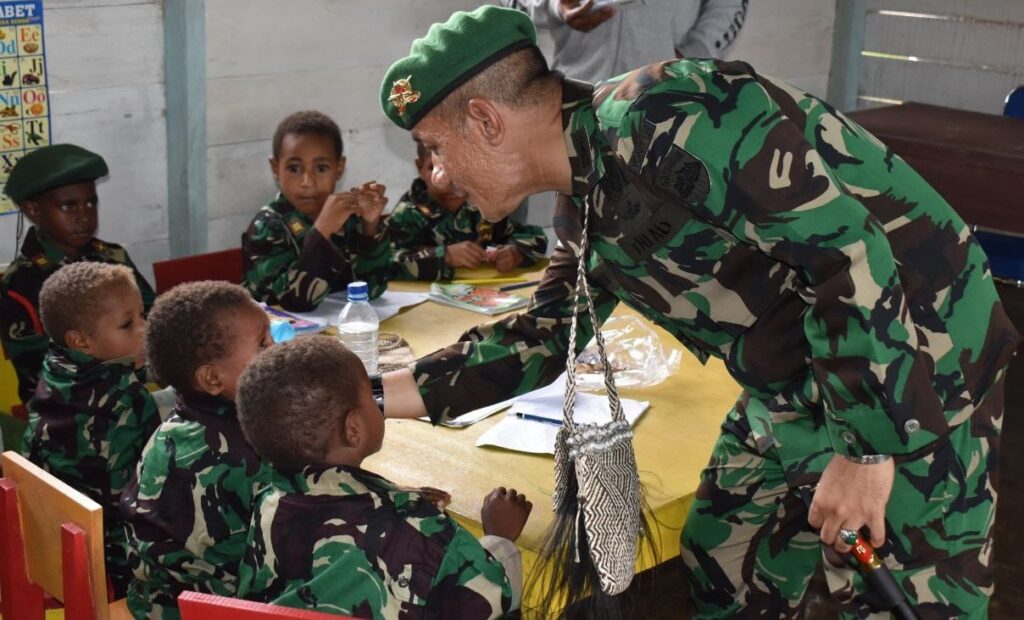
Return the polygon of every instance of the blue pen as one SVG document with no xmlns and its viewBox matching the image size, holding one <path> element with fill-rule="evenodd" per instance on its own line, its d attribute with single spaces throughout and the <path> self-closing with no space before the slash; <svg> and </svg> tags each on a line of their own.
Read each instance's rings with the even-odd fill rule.
<svg viewBox="0 0 1024 620">
<path fill-rule="evenodd" d="M 559 426 L 563 425 L 561 421 L 545 417 L 516 412 L 517 413 L 509 414 L 523 420 L 539 422 Z"/>
</svg>

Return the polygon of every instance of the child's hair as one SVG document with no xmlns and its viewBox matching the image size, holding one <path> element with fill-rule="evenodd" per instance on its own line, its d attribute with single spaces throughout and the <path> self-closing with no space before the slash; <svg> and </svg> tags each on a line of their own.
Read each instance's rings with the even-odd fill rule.
<svg viewBox="0 0 1024 620">
<path fill-rule="evenodd" d="M 275 159 L 279 158 L 282 144 L 284 137 L 288 135 L 300 135 L 309 134 L 325 136 L 332 140 L 338 159 L 343 155 L 343 141 L 339 127 L 330 117 L 318 111 L 300 111 L 289 115 L 279 123 L 275 131 L 272 142 L 272 154 Z"/>
<path fill-rule="evenodd" d="M 359 358 L 335 339 L 322 336 L 311 336 L 296 339 L 267 349 L 248 366 L 238 382 L 237 403 L 240 423 L 247 440 L 262 457 L 278 465 L 323 465 L 328 448 L 328 437 L 357 405 L 363 392 L 370 389 L 368 376 Z"/>
<path fill-rule="evenodd" d="M 230 324 L 223 319 L 225 313 L 254 303 L 249 293 L 239 285 L 221 281 L 201 281 L 182 284 L 159 296 L 149 314 L 146 335 L 146 350 L 148 363 L 158 380 L 180 391 L 194 391 L 194 372 L 201 366 L 222 358 L 229 354 Z"/>
<path fill-rule="evenodd" d="M 44 330 L 58 344 L 66 346 L 65 337 L 68 330 L 90 331 L 105 308 L 104 303 L 110 291 L 119 286 L 138 288 L 132 270 L 123 265 L 93 262 L 77 262 L 62 267 L 46 279 L 41 289 L 39 299 L 39 311 Z"/>
</svg>

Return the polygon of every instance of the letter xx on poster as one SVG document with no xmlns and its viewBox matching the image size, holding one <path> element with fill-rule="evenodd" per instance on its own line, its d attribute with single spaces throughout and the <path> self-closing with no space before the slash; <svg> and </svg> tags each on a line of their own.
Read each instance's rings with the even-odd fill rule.
<svg viewBox="0 0 1024 620">
<path fill-rule="evenodd" d="M 51 143 L 50 110 L 45 54 L 42 0 L 0 0 L 0 188 L 5 183 L 15 163 L 26 153 Z M 17 206 L 4 194 L 0 194 L 0 214 L 16 212 Z"/>
</svg>

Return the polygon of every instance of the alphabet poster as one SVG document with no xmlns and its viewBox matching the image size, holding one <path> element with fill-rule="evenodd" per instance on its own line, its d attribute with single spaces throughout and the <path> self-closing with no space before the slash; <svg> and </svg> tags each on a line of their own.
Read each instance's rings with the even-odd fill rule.
<svg viewBox="0 0 1024 620">
<path fill-rule="evenodd" d="M 0 0 L 0 189 L 5 183 L 14 165 L 26 152 L 51 144 L 50 114 L 44 40 L 42 0 Z M 0 192 L 0 215 L 16 212 L 17 206 L 4 194 Z"/>
</svg>

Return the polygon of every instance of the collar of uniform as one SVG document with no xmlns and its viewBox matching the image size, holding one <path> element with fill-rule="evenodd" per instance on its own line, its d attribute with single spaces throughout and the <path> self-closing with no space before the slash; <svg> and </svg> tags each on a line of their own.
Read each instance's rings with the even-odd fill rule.
<svg viewBox="0 0 1024 620">
<path fill-rule="evenodd" d="M 22 244 L 20 251 L 23 256 L 35 265 L 41 268 L 56 266 L 66 262 L 67 256 L 63 253 L 43 234 L 33 225 L 28 231 Z M 80 256 L 89 257 L 103 254 L 107 249 L 106 243 L 94 238 L 80 250 Z"/>
<path fill-rule="evenodd" d="M 285 219 L 288 227 L 293 234 L 300 235 L 312 228 L 314 223 L 310 218 L 296 209 L 280 191 L 275 198 L 270 204 L 271 208 Z"/>
<path fill-rule="evenodd" d="M 376 474 L 357 467 L 347 466 L 331 466 L 311 465 L 303 467 L 279 465 L 275 464 L 275 468 L 280 472 L 287 475 L 301 477 L 304 481 L 304 485 L 312 493 L 316 492 L 329 495 L 361 495 L 369 493 L 379 495 L 388 494 L 397 490 L 392 483 Z"/>
<path fill-rule="evenodd" d="M 236 404 L 228 398 L 222 396 L 190 391 L 191 392 L 179 392 L 177 405 L 174 412 L 185 419 L 192 420 L 196 418 L 207 417 L 237 419 L 237 413 Z"/>
<path fill-rule="evenodd" d="M 442 207 L 429 196 L 428 190 L 425 182 L 421 178 L 416 178 L 412 183 L 408 192 L 401 199 L 410 203 L 423 215 L 434 218 L 439 217 L 443 211 Z"/>
<path fill-rule="evenodd" d="M 602 149 L 597 119 L 592 100 L 594 89 L 590 84 L 564 77 L 562 96 L 562 113 L 563 133 L 572 173 L 572 192 L 574 196 L 581 197 L 587 195 L 598 182 L 603 174 L 600 155 Z"/>
<path fill-rule="evenodd" d="M 43 371 L 52 377 L 79 377 L 99 369 L 103 367 L 103 362 L 87 354 L 67 347 L 51 341 L 48 355 L 44 361 Z"/>
</svg>

